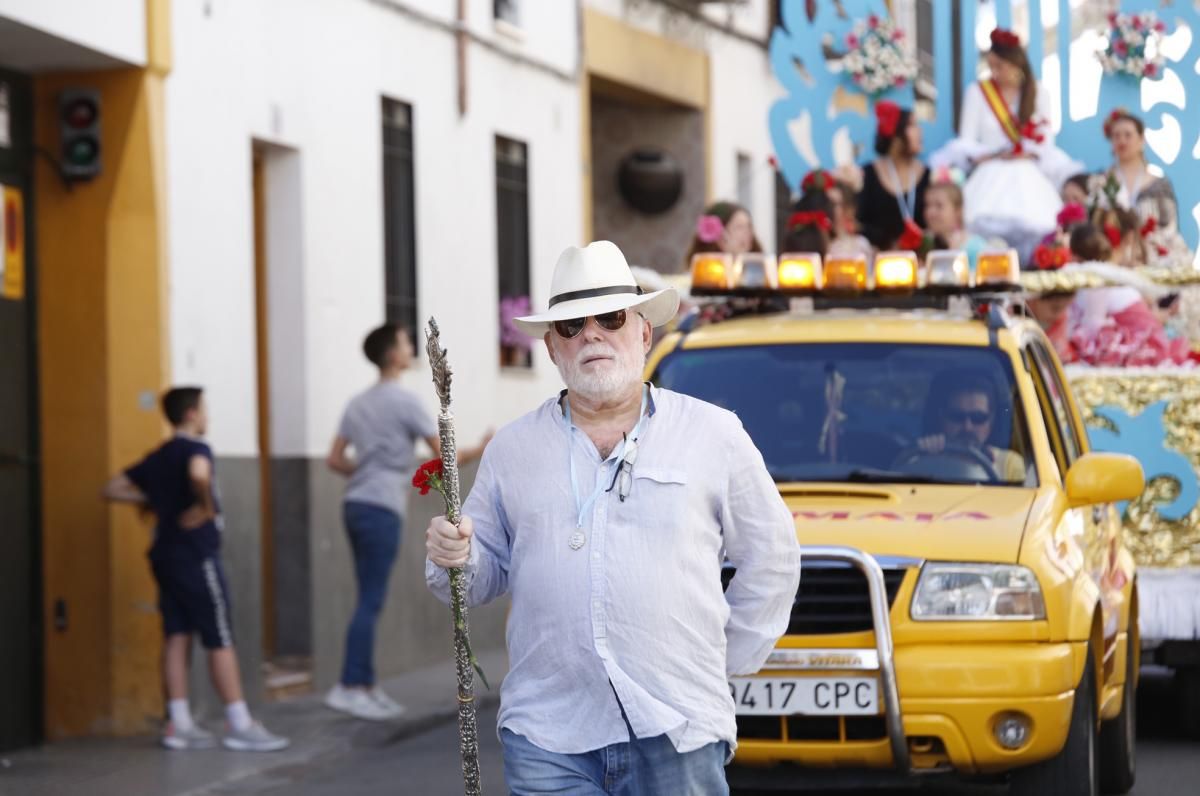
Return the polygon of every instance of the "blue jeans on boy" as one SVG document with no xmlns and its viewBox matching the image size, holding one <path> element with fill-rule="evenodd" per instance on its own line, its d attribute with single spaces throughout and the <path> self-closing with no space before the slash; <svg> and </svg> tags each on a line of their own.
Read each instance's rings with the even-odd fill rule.
<svg viewBox="0 0 1200 796">
<path fill-rule="evenodd" d="M 373 653 L 376 624 L 384 603 L 390 573 L 399 549 L 402 523 L 401 517 L 392 511 L 377 505 L 347 500 L 343 506 L 343 516 L 352 550 L 358 590 L 358 603 L 347 632 L 346 649 L 341 680 L 343 686 L 369 687 L 374 685 Z"/>
<path fill-rule="evenodd" d="M 501 730 L 505 779 L 512 796 L 531 796 L 535 794 L 558 794 L 562 796 L 726 796 L 729 792 L 724 769 L 730 746 L 724 742 L 715 742 L 690 752 L 679 754 L 666 734 L 646 739 L 634 738 L 593 751 L 579 754 L 560 754 L 543 750 L 524 737 L 505 728 Z"/>
</svg>

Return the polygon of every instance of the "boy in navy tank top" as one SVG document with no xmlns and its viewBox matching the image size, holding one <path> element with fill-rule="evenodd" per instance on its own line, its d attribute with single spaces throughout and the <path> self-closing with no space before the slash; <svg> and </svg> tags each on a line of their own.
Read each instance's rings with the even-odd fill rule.
<svg viewBox="0 0 1200 796">
<path fill-rule="evenodd" d="M 164 635 L 163 674 L 170 716 L 162 735 L 162 745 L 175 751 L 215 746 L 215 736 L 193 721 L 188 704 L 188 662 L 193 636 L 198 636 L 207 652 L 209 671 L 214 685 L 226 708 L 226 731 L 222 740 L 224 747 L 245 751 L 273 751 L 285 748 L 289 741 L 273 734 L 253 720 L 244 701 L 231 626 L 229 592 L 220 558 L 222 520 L 212 450 L 203 438 L 207 428 L 207 411 L 201 388 L 180 386 L 165 393 L 161 406 L 174 431 L 173 436 L 145 458 L 111 480 L 104 490 L 109 500 L 142 504 L 158 518 L 148 558 L 158 588 Z"/>
</svg>

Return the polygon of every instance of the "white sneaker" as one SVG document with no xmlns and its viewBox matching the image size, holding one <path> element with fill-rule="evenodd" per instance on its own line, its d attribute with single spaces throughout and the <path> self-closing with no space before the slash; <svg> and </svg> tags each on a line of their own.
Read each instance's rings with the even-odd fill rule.
<svg viewBox="0 0 1200 796">
<path fill-rule="evenodd" d="M 185 729 L 178 729 L 173 722 L 168 721 L 161 735 L 161 743 L 165 748 L 173 750 L 203 749 L 212 748 L 217 744 L 214 734 L 195 724 Z"/>
<path fill-rule="evenodd" d="M 325 703 L 330 708 L 347 713 L 361 719 L 379 721 L 387 720 L 394 717 L 390 711 L 370 696 L 367 690 L 362 688 L 347 688 L 339 684 L 333 687 L 326 696 Z"/>
<path fill-rule="evenodd" d="M 238 751 L 263 752 L 273 752 L 287 748 L 290 743 L 288 739 L 274 734 L 269 731 L 260 723 L 256 721 L 244 730 L 235 730 L 228 727 L 222 742 L 227 749 Z"/>
<path fill-rule="evenodd" d="M 406 712 L 406 708 L 402 705 L 391 698 L 382 688 L 375 686 L 368 691 L 369 696 L 377 703 L 382 706 L 390 712 L 392 718 L 396 718 L 402 715 Z"/>
</svg>

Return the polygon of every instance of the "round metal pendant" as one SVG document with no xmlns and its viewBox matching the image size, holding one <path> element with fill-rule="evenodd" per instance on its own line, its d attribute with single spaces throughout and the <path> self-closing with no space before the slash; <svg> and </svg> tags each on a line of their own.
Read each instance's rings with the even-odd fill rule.
<svg viewBox="0 0 1200 796">
<path fill-rule="evenodd" d="M 580 530 L 576 530 L 568 539 L 568 545 L 573 550 L 579 550 L 585 544 L 586 538 L 584 533 Z"/>
</svg>

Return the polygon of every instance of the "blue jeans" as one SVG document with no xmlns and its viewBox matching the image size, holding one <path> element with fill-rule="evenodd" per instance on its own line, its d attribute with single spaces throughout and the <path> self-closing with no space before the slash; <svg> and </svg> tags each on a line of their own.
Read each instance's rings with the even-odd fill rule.
<svg viewBox="0 0 1200 796">
<path fill-rule="evenodd" d="M 344 520 L 352 550 L 358 590 L 357 606 L 347 632 L 346 647 L 341 683 L 346 686 L 374 686 L 375 680 L 372 660 L 376 624 L 384 603 L 391 570 L 397 555 L 400 542 L 402 520 L 396 513 L 376 505 L 346 500 L 343 507 Z"/>
<path fill-rule="evenodd" d="M 521 735 L 502 728 L 501 736 L 505 777 L 511 796 L 532 796 L 536 794 L 560 794 L 564 796 L 727 796 L 729 792 L 724 769 L 729 746 L 724 742 L 716 742 L 689 753 L 678 753 L 666 735 L 645 739 L 634 739 L 582 754 L 559 754 L 543 750 Z"/>
</svg>

